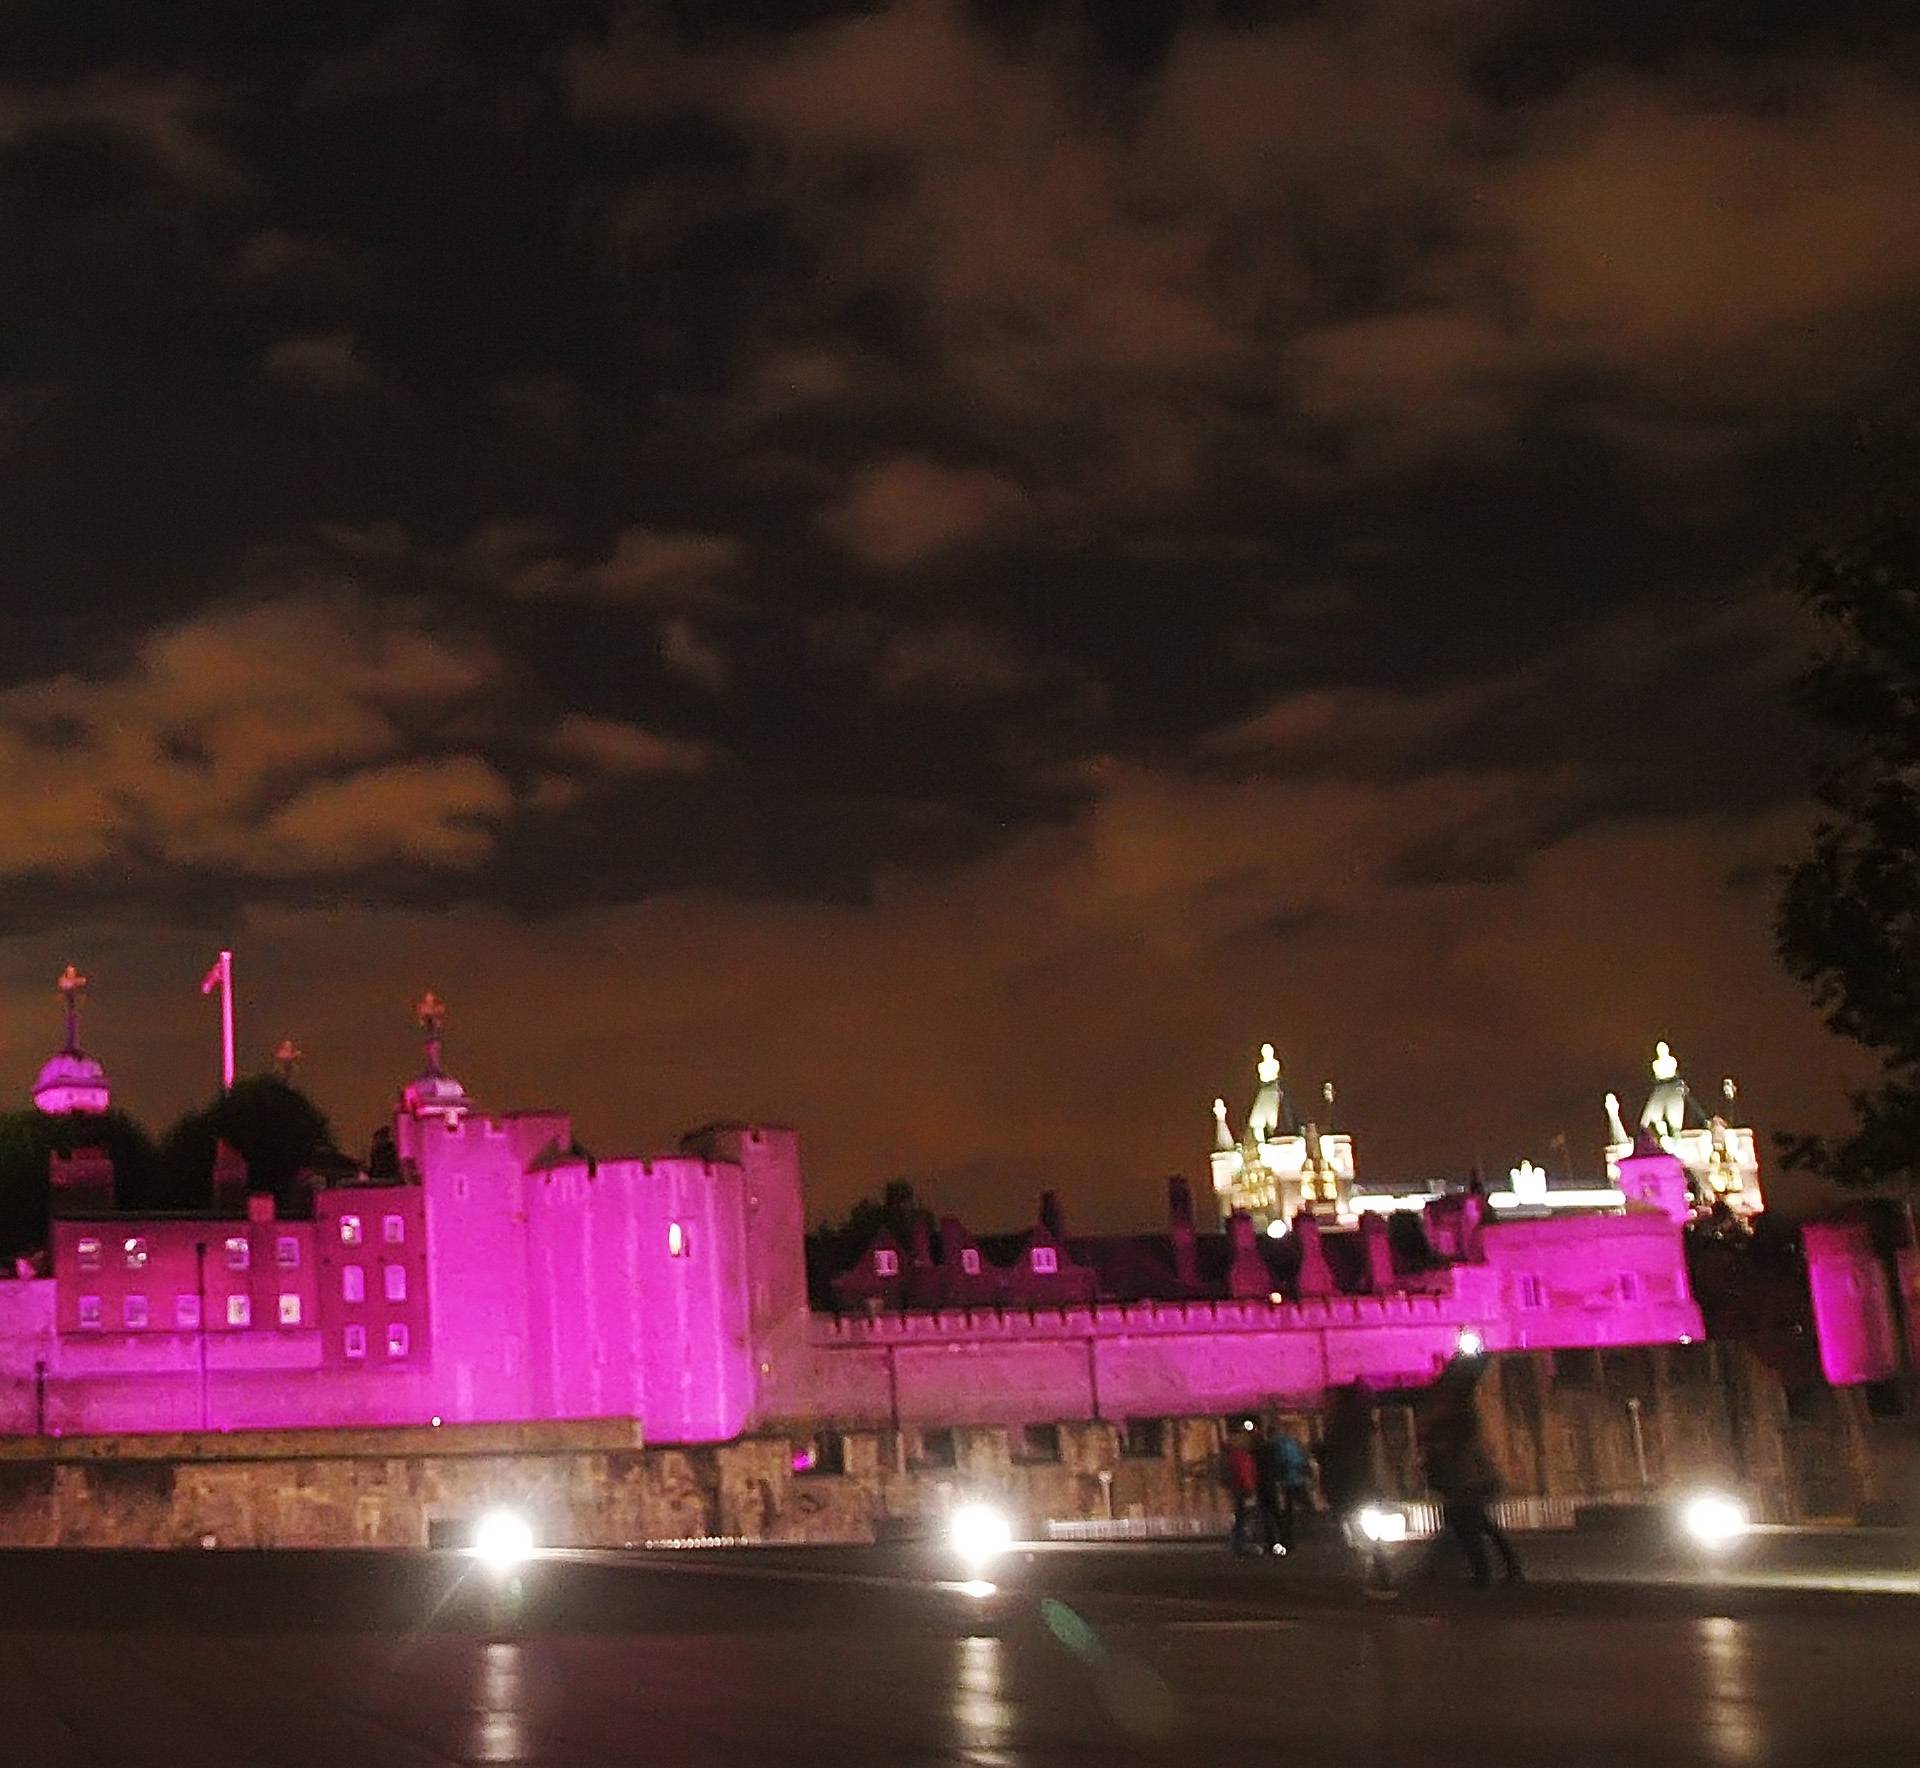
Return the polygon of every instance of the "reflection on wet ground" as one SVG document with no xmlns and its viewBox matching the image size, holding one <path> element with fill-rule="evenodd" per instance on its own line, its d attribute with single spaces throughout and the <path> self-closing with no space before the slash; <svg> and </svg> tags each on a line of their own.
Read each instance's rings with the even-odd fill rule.
<svg viewBox="0 0 1920 1768">
<path fill-rule="evenodd" d="M 445 1764 L 1028 1763 L 1283 1761 L 1295 1768 L 1356 1762 L 1465 1768 L 1696 1763 L 1737 1767 L 1914 1762 L 1920 1707 L 1909 1668 L 1913 1605 L 1888 1599 L 1831 1603 L 1812 1613 L 1785 1596 L 1736 1612 L 1704 1590 L 1692 1606 L 1573 1590 L 1440 1591 L 1379 1603 L 1221 1573 L 1211 1560 L 1135 1557 L 1038 1565 L 991 1603 L 869 1569 L 850 1582 L 794 1562 L 594 1566 L 556 1562 L 532 1569 L 525 1601 L 449 1607 L 442 1562 L 415 1561 L 418 1626 L 395 1625 L 404 1576 L 369 1600 L 366 1563 L 317 1555 L 191 1561 L 191 1581 L 202 1598 L 228 1579 L 231 1601 L 147 1608 L 169 1571 L 151 1559 L 121 1575 L 130 1595 L 116 1607 L 113 1565 L 56 1559 L 0 1567 L 0 1699 L 10 1760 L 40 1768 L 325 1764 L 435 1768 Z M 62 1575 L 94 1580 L 99 1626 L 75 1626 L 71 1602 L 48 1602 L 60 1625 L 34 1630 L 30 1585 Z M 270 1625 L 277 1591 L 289 1606 L 282 1625 Z"/>
</svg>

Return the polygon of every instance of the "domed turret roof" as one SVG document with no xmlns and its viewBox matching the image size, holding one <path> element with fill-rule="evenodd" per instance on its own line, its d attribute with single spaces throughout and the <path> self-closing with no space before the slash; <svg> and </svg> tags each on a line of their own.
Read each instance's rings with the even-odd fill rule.
<svg viewBox="0 0 1920 1768">
<path fill-rule="evenodd" d="M 34 1102 L 39 1109 L 50 1114 L 63 1114 L 78 1111 L 105 1112 L 110 1106 L 110 1086 L 102 1063 L 78 1049 L 68 1048 L 55 1054 L 42 1066 L 33 1089 Z"/>
<path fill-rule="evenodd" d="M 403 1097 L 407 1108 L 415 1115 L 463 1115 L 471 1109 L 471 1102 L 463 1086 L 456 1078 L 434 1069 L 424 1072 L 405 1087 Z"/>
<path fill-rule="evenodd" d="M 66 1036 L 64 1046 L 43 1065 L 32 1092 L 36 1107 L 45 1114 L 106 1113 L 112 1100 L 104 1066 L 81 1050 L 78 1043 L 79 1012 L 87 987 L 87 979 L 70 963 L 56 983 L 64 1003 Z"/>
</svg>

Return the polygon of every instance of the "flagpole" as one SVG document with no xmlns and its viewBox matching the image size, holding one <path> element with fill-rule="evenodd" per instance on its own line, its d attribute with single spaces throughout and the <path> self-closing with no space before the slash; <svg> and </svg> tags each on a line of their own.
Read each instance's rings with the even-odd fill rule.
<svg viewBox="0 0 1920 1768">
<path fill-rule="evenodd" d="M 222 1089 L 231 1092 L 235 1079 L 235 1049 L 232 962 L 232 950 L 223 949 L 220 954 L 222 1030 Z"/>
</svg>

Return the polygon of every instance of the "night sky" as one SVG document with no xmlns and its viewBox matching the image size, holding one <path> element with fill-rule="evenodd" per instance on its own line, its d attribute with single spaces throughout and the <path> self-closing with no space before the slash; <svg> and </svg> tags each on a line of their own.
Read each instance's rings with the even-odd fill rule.
<svg viewBox="0 0 1920 1768">
<path fill-rule="evenodd" d="M 213 1088 L 217 1029 L 196 984 L 220 944 L 237 948 L 243 1066 L 296 1036 L 306 1084 L 357 1147 L 418 1058 L 410 1004 L 429 983 L 449 1001 L 448 1061 L 488 1107 L 565 1104 L 598 1154 L 661 1145 L 713 1115 L 789 1120 L 807 1134 L 816 1210 L 902 1175 L 979 1222 L 1018 1220 L 1054 1184 L 1081 1226 L 1150 1218 L 1166 1171 L 1203 1172 L 1216 1090 L 1244 1113 L 1257 1041 L 1272 1038 L 1303 1091 L 1331 1076 L 1364 1174 L 1415 1178 L 1533 1159 L 1597 1171 L 1607 1087 L 1638 1111 L 1652 1039 L 1670 1038 L 1702 1094 L 1732 1072 L 1761 1131 L 1831 1124 L 1852 1068 L 1770 956 L 1773 872 L 1802 839 L 1814 739 L 1788 697 L 1806 635 L 1774 569 L 1849 486 L 1860 429 L 1910 395 L 1920 336 L 1920 42 L 1902 5 L 1395 0 L 1337 5 L 770 4 L 108 8 L 71 0 L 8 7 L 0 38 L 0 1052 L 16 1097 L 58 1037 L 54 976 L 70 957 L 94 979 L 86 1032 L 127 1106 L 159 1127 Z"/>
</svg>

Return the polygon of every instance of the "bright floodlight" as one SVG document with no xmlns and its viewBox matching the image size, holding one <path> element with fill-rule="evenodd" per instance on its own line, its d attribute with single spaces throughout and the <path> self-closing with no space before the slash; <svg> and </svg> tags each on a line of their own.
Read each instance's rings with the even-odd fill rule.
<svg viewBox="0 0 1920 1768">
<path fill-rule="evenodd" d="M 1470 1358 L 1482 1355 L 1486 1350 L 1485 1340 L 1481 1333 L 1471 1327 L 1460 1330 L 1455 1346 L 1459 1355 Z"/>
<path fill-rule="evenodd" d="M 1403 1511 L 1369 1504 L 1360 1511 L 1357 1519 L 1362 1533 L 1368 1540 L 1378 1543 L 1402 1542 L 1406 1539 L 1408 1530 L 1407 1519 Z"/>
<path fill-rule="evenodd" d="M 535 1548 L 534 1532 L 525 1518 L 509 1510 L 497 1509 L 484 1514 L 476 1524 L 472 1539 L 472 1551 L 494 1571 L 507 1571 L 532 1556 Z"/>
<path fill-rule="evenodd" d="M 949 1524 L 950 1543 L 961 1558 L 975 1565 L 987 1564 L 1010 1547 L 1013 1537 L 1011 1523 L 1004 1513 L 989 1505 L 975 1502 L 962 1505 L 953 1511 Z"/>
<path fill-rule="evenodd" d="M 1703 1492 L 1688 1500 L 1682 1512 L 1682 1521 L 1689 1535 L 1700 1545 L 1715 1550 L 1725 1548 L 1745 1534 L 1750 1526 L 1750 1518 L 1746 1506 L 1738 1499 L 1719 1492 Z"/>
</svg>

